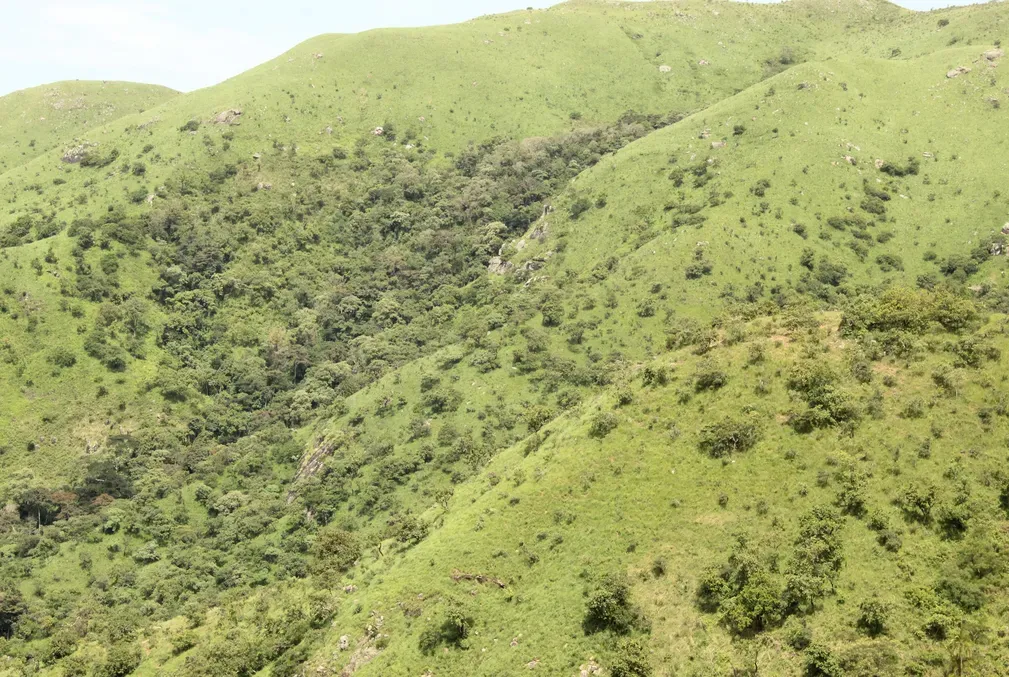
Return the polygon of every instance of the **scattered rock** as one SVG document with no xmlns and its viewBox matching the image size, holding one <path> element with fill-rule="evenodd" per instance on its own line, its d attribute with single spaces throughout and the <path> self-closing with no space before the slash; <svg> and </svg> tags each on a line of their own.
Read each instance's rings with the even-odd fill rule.
<svg viewBox="0 0 1009 677">
<path fill-rule="evenodd" d="M 516 251 L 520 251 L 524 249 L 527 245 L 527 243 L 525 239 L 521 239 L 515 243 L 515 249 Z"/>
<path fill-rule="evenodd" d="M 885 162 L 884 160 L 877 158 L 874 163 L 875 169 L 879 170 L 884 166 Z"/>
<path fill-rule="evenodd" d="M 672 69 L 670 66 L 663 64 L 658 67 L 659 72 L 664 73 L 668 73 L 672 71 Z"/>
<path fill-rule="evenodd" d="M 1005 53 L 1000 47 L 995 49 L 989 50 L 983 53 L 982 57 L 988 61 L 994 61 L 1003 57 Z"/>
<path fill-rule="evenodd" d="M 947 72 L 946 77 L 950 79 L 958 77 L 961 75 L 969 73 L 972 69 L 964 66 L 960 66 Z"/>
<path fill-rule="evenodd" d="M 320 52 L 312 54 L 313 58 L 317 60 L 323 58 L 323 53 L 321 52 Z"/>
<path fill-rule="evenodd" d="M 474 581 L 482 584 L 487 583 L 492 583 L 502 589 L 507 587 L 505 582 L 498 578 L 480 574 L 473 574 L 462 572 L 455 569 L 451 575 L 453 581 L 458 582 L 462 580 L 469 581 Z"/>
<path fill-rule="evenodd" d="M 537 668 L 540 662 L 540 660 L 538 659 L 534 659 L 526 664 L 526 668 L 531 670 Z"/>
<path fill-rule="evenodd" d="M 344 587 L 343 590 L 346 594 L 352 594 L 358 590 L 357 586 L 352 584 Z"/>
<path fill-rule="evenodd" d="M 698 65 L 701 66 L 706 66 L 710 65 L 709 61 L 705 59 L 702 59 L 698 61 Z"/>
<path fill-rule="evenodd" d="M 700 134 L 700 138 L 702 139 L 706 139 L 710 137 L 710 129 L 705 128 Z"/>
<path fill-rule="evenodd" d="M 380 136 L 384 134 L 384 130 L 383 127 L 379 126 L 372 131 L 373 135 Z"/>
<path fill-rule="evenodd" d="M 149 194 L 146 198 L 146 203 L 149 205 L 153 204 L 154 200 L 155 200 L 156 196 L 155 194 Z"/>
<path fill-rule="evenodd" d="M 1003 244 L 1000 242 L 992 242 L 990 246 L 989 251 L 992 256 L 998 256 L 1002 255 L 1003 251 Z"/>
<path fill-rule="evenodd" d="M 267 191 L 272 189 L 272 183 L 266 182 L 261 182 L 257 184 L 256 189 L 258 191 Z"/>
<path fill-rule="evenodd" d="M 580 671 L 578 677 L 591 677 L 594 675 L 598 675 L 602 674 L 602 668 L 594 660 L 590 659 L 588 663 L 580 667 Z"/>
<path fill-rule="evenodd" d="M 324 132 L 328 135 L 332 135 L 334 129 L 330 126 L 326 126 L 324 130 Z"/>
<path fill-rule="evenodd" d="M 531 259 L 524 264 L 522 268 L 527 271 L 536 271 L 541 269 L 545 266 L 545 261 L 538 259 Z"/>
<path fill-rule="evenodd" d="M 1004 234 L 1009 235 L 1009 222 L 1006 222 L 1001 229 L 1001 233 Z"/>
<path fill-rule="evenodd" d="M 82 161 L 87 154 L 88 150 L 96 146 L 94 143 L 84 142 L 76 146 L 66 149 L 61 159 L 63 163 L 76 164 Z"/>
<path fill-rule="evenodd" d="M 338 644 L 338 648 L 340 651 L 344 651 L 348 650 L 349 646 L 349 636 L 345 635 L 339 636 Z"/>
<path fill-rule="evenodd" d="M 711 142 L 711 148 L 714 149 L 722 148 L 726 146 L 727 142 L 723 140 L 718 140 L 720 141 L 715 141 Z"/>
<path fill-rule="evenodd" d="M 850 164 L 851 165 L 856 165 L 857 161 L 853 156 L 849 155 L 844 155 L 844 160 Z"/>
<path fill-rule="evenodd" d="M 548 225 L 544 223 L 544 224 L 536 227 L 530 235 L 531 238 L 539 241 L 543 241 L 547 237 L 548 231 Z"/>
<path fill-rule="evenodd" d="M 242 111 L 239 109 L 230 109 L 220 112 L 214 119 L 215 124 L 223 124 L 232 125 L 238 123 L 238 118 L 242 115 Z"/>
</svg>

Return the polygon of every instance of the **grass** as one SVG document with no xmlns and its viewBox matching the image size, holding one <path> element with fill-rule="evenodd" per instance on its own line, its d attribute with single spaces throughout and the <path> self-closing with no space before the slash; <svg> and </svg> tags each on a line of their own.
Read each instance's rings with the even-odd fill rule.
<svg viewBox="0 0 1009 677">
<path fill-rule="evenodd" d="M 75 655 L 100 668 L 114 645 L 143 648 L 135 674 L 262 674 L 448 675 L 575 674 L 595 663 L 613 671 L 629 653 L 617 632 L 586 632 L 587 601 L 607 574 L 628 576 L 631 601 L 649 622 L 630 634 L 644 642 L 652 674 L 801 674 L 815 655 L 793 641 L 800 625 L 837 660 L 839 674 L 942 674 L 954 664 L 956 630 L 977 627 L 969 666 L 976 674 L 999 674 L 1006 657 L 1004 572 L 971 578 L 971 563 L 1004 552 L 1005 325 L 1005 257 L 991 254 L 1009 209 L 1002 185 L 1006 78 L 980 56 L 1000 39 L 1006 9 L 996 4 L 915 14 L 886 3 L 795 2 L 771 5 L 690 1 L 683 3 L 573 2 L 433 28 L 322 36 L 218 86 L 183 95 L 132 86 L 59 85 L 61 96 L 89 103 L 52 128 L 17 121 L 53 98 L 48 88 L 0 98 L 0 126 L 22 124 L 0 152 L 8 205 L 0 235 L 27 214 L 38 228 L 123 209 L 127 225 L 170 219 L 172 208 L 192 221 L 179 247 L 194 258 L 226 251 L 228 261 L 192 274 L 171 271 L 169 237 L 135 246 L 107 240 L 81 253 L 81 237 L 65 230 L 0 252 L 0 334 L 6 360 L 0 364 L 0 488 L 16 509 L 22 489 L 56 487 L 79 477 L 96 440 L 135 475 L 138 496 L 47 525 L 40 535 L 9 511 L 0 550 L 22 596 L 32 602 L 32 626 L 0 648 L 13 656 L 0 670 L 62 674 L 67 659 L 37 660 L 74 613 L 95 627 L 75 635 Z M 473 143 L 550 135 L 612 121 L 627 109 L 687 115 L 584 168 L 526 233 L 499 247 L 514 272 L 476 277 L 465 289 L 441 288 L 425 307 L 445 339 L 396 369 L 389 364 L 410 322 L 348 339 L 322 358 L 329 367 L 375 371 L 288 430 L 273 405 L 254 410 L 267 423 L 248 436 L 201 437 L 203 426 L 238 407 L 221 374 L 298 348 L 333 295 L 352 289 L 373 300 L 396 301 L 395 289 L 353 285 L 374 270 L 432 254 L 391 248 L 363 263 L 339 234 L 360 224 L 358 161 L 409 151 L 375 190 L 417 177 L 421 153 L 446 171 Z M 865 511 L 840 517 L 843 566 L 811 610 L 757 631 L 731 632 L 729 606 L 705 610 L 696 597 L 704 572 L 725 565 L 742 535 L 771 581 L 781 585 L 795 562 L 801 517 L 817 506 L 837 506 L 849 478 L 861 478 Z M 176 308 L 152 302 L 141 354 L 113 373 L 84 352 L 90 328 L 120 301 L 151 298 L 177 273 L 175 303 L 201 308 L 204 271 L 220 301 L 204 347 L 166 339 Z M 885 287 L 952 289 L 951 298 L 987 309 L 958 335 L 933 324 L 920 331 L 845 332 L 842 319 L 857 299 L 876 299 Z M 788 386 L 794 368 L 826 364 L 833 372 L 828 395 L 862 413 L 856 425 L 825 395 L 832 423 L 799 433 L 809 394 Z M 115 259 L 115 303 L 80 300 L 62 284 Z M 315 549 L 323 529 L 345 529 L 361 549 L 347 572 L 333 571 Z M 752 423 L 751 445 L 704 445 L 713 425 L 724 421 Z M 903 508 L 909 486 L 935 485 L 933 518 L 917 522 Z M 59 161 L 74 139 L 86 139 L 112 161 L 102 168 Z M 959 579 L 982 590 L 982 608 L 956 607 L 943 586 Z M 195 364 L 202 372 L 185 397 L 170 397 L 162 379 Z M 886 630 L 875 637 L 859 627 L 860 606 L 882 600 Z M 944 530 L 941 514 L 968 506 L 965 532 Z M 966 366 L 964 337 L 998 348 Z M 56 347 L 71 347 L 78 362 L 57 370 L 51 358 Z M 50 554 L 18 555 L 32 536 L 44 536 Z M 170 535 L 152 542 L 152 514 L 171 520 Z M 126 511 L 122 530 L 102 529 L 113 510 Z M 238 124 L 218 124 L 216 114 L 240 108 Z M 152 546 L 159 561 L 134 560 Z"/>
<path fill-rule="evenodd" d="M 63 145 L 82 137 L 90 130 L 104 126 L 119 118 L 159 106 L 179 93 L 161 86 L 120 82 L 108 82 L 66 81 L 20 91 L 0 97 L 0 133 L 4 139 L 0 143 L 0 174 L 48 153 L 63 153 Z"/>
</svg>

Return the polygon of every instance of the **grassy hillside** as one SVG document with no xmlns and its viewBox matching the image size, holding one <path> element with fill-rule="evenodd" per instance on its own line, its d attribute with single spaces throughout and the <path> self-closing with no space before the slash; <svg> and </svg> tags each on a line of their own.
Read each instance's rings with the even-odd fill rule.
<svg viewBox="0 0 1009 677">
<path fill-rule="evenodd" d="M 664 298 L 653 298 L 651 311 L 658 318 L 668 311 L 709 314 L 719 298 L 761 298 L 812 292 L 829 301 L 836 288 L 936 276 L 949 255 L 969 251 L 999 232 L 1009 212 L 998 178 L 1007 166 L 995 149 L 1007 141 L 995 131 L 1004 122 L 1004 80 L 976 47 L 945 50 L 917 60 L 883 61 L 837 60 L 804 64 L 651 135 L 579 176 L 549 221 L 548 238 L 527 240 L 530 246 L 517 254 L 516 263 L 564 248 L 552 262 L 560 275 L 575 276 L 601 300 L 613 288 L 640 297 L 646 288 L 662 285 Z M 622 271 L 638 271 L 632 283 L 597 284 L 613 256 Z M 964 63 L 975 70 L 961 77 L 947 78 L 945 73 Z M 580 201 L 591 206 L 573 219 L 572 209 Z M 904 176 L 894 175 L 913 164 L 916 169 Z M 830 276 L 824 264 L 837 265 Z"/>
<path fill-rule="evenodd" d="M 169 100 L 179 93 L 160 86 L 119 82 L 98 82 L 66 81 L 20 91 L 0 97 L 0 174 L 8 171 L 48 152 L 62 151 L 63 147 L 83 135 L 87 130 L 104 126 L 121 117 L 144 112 Z"/>
<path fill-rule="evenodd" d="M 11 415 L 0 423 L 0 675 L 503 675 L 878 675 L 1005 674 L 1005 535 L 1009 482 L 1000 464 L 1005 425 L 1006 199 L 1002 186 L 1006 83 L 1000 72 L 1003 5 L 912 13 L 886 3 L 804 1 L 779 4 L 574 2 L 434 28 L 319 37 L 237 78 L 96 128 L 2 175 L 11 197 L 0 227 L 0 403 Z"/>
</svg>

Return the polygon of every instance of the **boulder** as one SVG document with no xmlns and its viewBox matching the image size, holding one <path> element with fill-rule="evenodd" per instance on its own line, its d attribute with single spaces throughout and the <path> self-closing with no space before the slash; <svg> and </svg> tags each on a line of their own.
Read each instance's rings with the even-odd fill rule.
<svg viewBox="0 0 1009 677">
<path fill-rule="evenodd" d="M 1000 47 L 995 49 L 989 50 L 983 53 L 983 58 L 989 61 L 994 61 L 1003 57 L 1005 53 Z"/>
<path fill-rule="evenodd" d="M 1001 231 L 1002 234 L 1009 235 L 1009 222 L 1008 222 L 1002 226 Z"/>
<path fill-rule="evenodd" d="M 504 275 L 510 272 L 514 268 L 514 264 L 509 261 L 504 260 L 500 257 L 497 256 L 490 259 L 487 269 L 489 273 L 494 274 Z"/>
<path fill-rule="evenodd" d="M 346 651 L 349 647 L 349 636 L 345 635 L 339 636 L 338 645 L 338 649 L 341 651 Z"/>
<path fill-rule="evenodd" d="M 214 119 L 214 123 L 219 124 L 224 124 L 228 125 L 237 124 L 238 118 L 242 115 L 242 111 L 239 109 L 228 109 L 218 114 Z"/>
<path fill-rule="evenodd" d="M 964 66 L 960 66 L 947 72 L 946 77 L 950 79 L 958 77 L 961 75 L 969 73 L 972 69 Z"/>
<path fill-rule="evenodd" d="M 672 71 L 672 69 L 670 66 L 663 64 L 658 67 L 659 72 L 664 73 L 668 73 Z"/>
<path fill-rule="evenodd" d="M 722 140 L 718 140 L 720 141 L 715 141 L 711 142 L 711 148 L 714 149 L 722 148 L 726 146 L 727 145 L 726 141 Z"/>
</svg>

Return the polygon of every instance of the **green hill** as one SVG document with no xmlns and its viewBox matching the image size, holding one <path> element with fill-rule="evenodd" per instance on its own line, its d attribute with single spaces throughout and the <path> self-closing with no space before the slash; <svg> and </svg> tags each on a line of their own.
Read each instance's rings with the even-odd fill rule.
<svg viewBox="0 0 1009 677">
<path fill-rule="evenodd" d="M 19 91 L 0 98 L 0 173 L 8 171 L 48 152 L 59 151 L 90 129 L 102 127 L 126 115 L 137 114 L 166 102 L 179 93 L 163 87 L 135 83 L 107 82 L 67 81 Z"/>
<path fill-rule="evenodd" d="M 235 79 L 52 140 L 3 174 L 9 203 L 0 228 L 0 526 L 0 675 L 613 675 L 1004 675 L 1008 477 L 1001 465 L 1006 427 L 1006 203 L 1001 32 L 1009 14 L 999 3 L 916 14 L 886 3 L 798 1 L 773 5 L 691 1 L 672 3 L 574 2 L 441 27 L 319 37 Z"/>
</svg>

